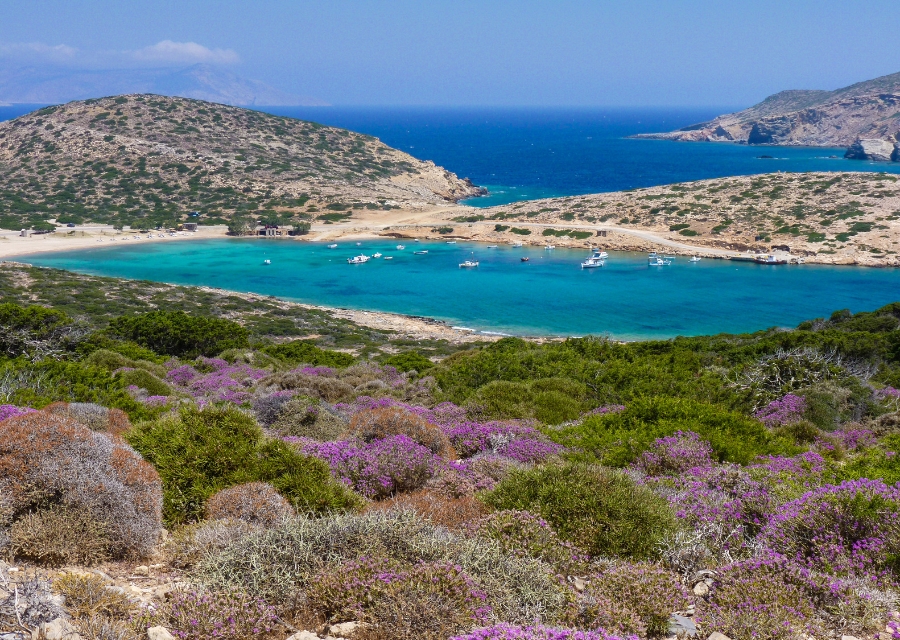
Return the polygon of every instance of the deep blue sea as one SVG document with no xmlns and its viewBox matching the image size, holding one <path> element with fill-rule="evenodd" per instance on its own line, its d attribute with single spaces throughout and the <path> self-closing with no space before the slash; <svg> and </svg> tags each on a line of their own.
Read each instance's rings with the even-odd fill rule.
<svg viewBox="0 0 900 640">
<path fill-rule="evenodd" d="M 20 258 L 36 264 L 94 274 L 190 285 L 204 285 L 331 306 L 385 311 L 433 317 L 476 330 L 528 335 L 609 335 L 622 339 L 656 338 L 758 330 L 774 326 L 794 326 L 805 319 L 826 316 L 836 309 L 870 310 L 899 298 L 900 270 L 806 265 L 774 266 L 706 259 L 694 264 L 680 257 L 669 267 L 648 267 L 646 254 L 613 252 L 604 268 L 583 270 L 579 266 L 587 251 L 502 246 L 493 250 L 476 243 L 407 242 L 405 250 L 397 250 L 395 241 L 339 241 L 336 250 L 319 243 L 271 239 L 221 239 L 217 240 L 108 243 L 93 249 Z M 371 255 L 378 250 L 393 260 L 375 259 L 360 265 L 348 265 L 346 259 L 361 252 Z M 460 269 L 458 264 L 472 255 L 481 262 L 477 269 Z M 428 249 L 428 255 L 413 255 L 414 250 Z"/>
<path fill-rule="evenodd" d="M 888 171 L 900 174 L 900 163 L 877 163 L 843 159 L 844 148 L 793 148 L 745 146 L 726 143 L 694 143 L 628 139 L 634 133 L 667 131 L 706 120 L 738 108 L 676 109 L 553 109 L 369 109 L 284 107 L 264 109 L 272 113 L 312 120 L 369 134 L 418 158 L 432 161 L 489 189 L 490 196 L 466 201 L 466 205 L 487 206 L 529 199 L 631 189 L 691 180 L 779 171 Z"/>
</svg>

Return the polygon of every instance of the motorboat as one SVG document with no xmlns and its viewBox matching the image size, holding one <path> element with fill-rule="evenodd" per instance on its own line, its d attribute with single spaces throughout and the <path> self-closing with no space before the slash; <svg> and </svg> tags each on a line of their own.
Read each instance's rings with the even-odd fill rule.
<svg viewBox="0 0 900 640">
<path fill-rule="evenodd" d="M 420 250 L 418 251 L 414 251 L 413 254 L 416 255 L 424 255 L 428 253 L 428 250 Z"/>
<path fill-rule="evenodd" d="M 545 250 L 553 250 L 555 249 L 555 245 L 546 245 Z"/>
<path fill-rule="evenodd" d="M 361 254 L 347 260 L 348 264 L 361 264 L 369 261 L 371 257 Z"/>
<path fill-rule="evenodd" d="M 512 244 L 512 247 L 517 248 L 521 248 L 523 245 L 523 243 L 519 242 L 517 242 Z"/>
<path fill-rule="evenodd" d="M 331 249 L 335 249 L 339 246 L 337 244 L 333 243 L 328 245 L 327 244 L 327 248 Z"/>
<path fill-rule="evenodd" d="M 417 238 L 415 239 L 414 240 L 415 243 L 419 243 L 420 241 L 421 240 Z"/>
<path fill-rule="evenodd" d="M 591 250 L 595 256 L 600 258 L 598 259 L 606 260 L 609 256 L 607 252 L 595 247 L 592 247 Z"/>
<path fill-rule="evenodd" d="M 590 256 L 580 264 L 582 269 L 603 267 L 605 264 L 605 259 L 600 256 L 604 253 L 598 250 L 594 250 L 591 256 Z"/>
<path fill-rule="evenodd" d="M 459 264 L 460 269 L 461 268 L 474 268 L 479 266 L 479 261 L 467 260 L 463 262 Z"/>
<path fill-rule="evenodd" d="M 693 256 L 690 258 L 690 262 L 694 263 L 702 261 L 700 260 L 702 259 L 698 256 Z"/>
<path fill-rule="evenodd" d="M 404 250 L 405 248 L 405 246 L 403 245 L 397 245 L 396 248 L 398 250 Z"/>
<path fill-rule="evenodd" d="M 356 246 L 361 246 L 361 242 L 356 242 Z"/>
<path fill-rule="evenodd" d="M 656 252 L 651 252 L 648 257 L 648 266 L 669 266 L 672 264 L 672 260 L 664 257 L 659 256 Z"/>
<path fill-rule="evenodd" d="M 457 244 L 457 241 L 455 240 L 450 240 L 445 243 L 447 244 Z"/>
<path fill-rule="evenodd" d="M 393 258 L 393 256 L 386 256 L 385 255 L 384 260 L 392 260 Z"/>
<path fill-rule="evenodd" d="M 269 265 L 271 264 L 271 260 L 269 259 L 265 259 L 263 262 L 264 265 Z"/>
<path fill-rule="evenodd" d="M 520 260 L 522 262 L 527 262 L 531 259 L 528 257 L 521 257 Z"/>
<path fill-rule="evenodd" d="M 487 247 L 485 248 L 491 249 L 498 248 L 498 245 L 487 245 Z"/>
<path fill-rule="evenodd" d="M 381 258 L 383 254 L 379 253 L 381 252 L 377 252 L 372 255 L 373 258 Z"/>
<path fill-rule="evenodd" d="M 785 258 L 781 258 L 775 255 L 771 254 L 765 254 L 761 255 L 757 255 L 754 260 L 758 263 L 764 264 L 779 265 L 788 264 L 789 260 Z"/>
</svg>

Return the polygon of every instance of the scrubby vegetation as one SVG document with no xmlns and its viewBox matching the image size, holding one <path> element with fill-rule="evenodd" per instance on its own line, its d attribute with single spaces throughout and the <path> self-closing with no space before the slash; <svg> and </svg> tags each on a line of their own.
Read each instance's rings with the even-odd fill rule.
<svg viewBox="0 0 900 640">
<path fill-rule="evenodd" d="M 203 306 L 141 312 L 124 294 L 117 315 L 73 295 L 61 305 L 0 304 L 0 548 L 26 571 L 12 572 L 0 562 L 0 632 L 34 629 L 59 617 L 85 639 L 144 640 L 149 627 L 164 626 L 176 637 L 283 640 L 300 628 L 327 634 L 332 625 L 359 623 L 353 637 L 451 640 L 660 638 L 689 632 L 766 639 L 898 636 L 900 569 L 900 303 L 857 315 L 843 311 L 787 330 L 623 344 L 591 337 L 539 343 L 510 338 L 457 350 L 406 344 L 401 353 L 334 351 L 325 337 L 262 334 L 259 313 L 218 317 Z M 139 570 L 163 590 L 117 590 Z"/>
</svg>

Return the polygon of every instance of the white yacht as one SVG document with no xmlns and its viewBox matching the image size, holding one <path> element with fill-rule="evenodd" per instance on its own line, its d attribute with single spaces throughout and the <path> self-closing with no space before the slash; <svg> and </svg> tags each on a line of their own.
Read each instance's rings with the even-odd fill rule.
<svg viewBox="0 0 900 640">
<path fill-rule="evenodd" d="M 468 259 L 461 263 L 459 263 L 459 268 L 474 268 L 479 266 L 479 261 L 474 259 L 474 252 L 473 252 L 470 259 Z"/>
<path fill-rule="evenodd" d="M 702 261 L 700 260 L 702 259 L 698 256 L 693 256 L 690 258 L 690 262 L 694 263 Z"/>
<path fill-rule="evenodd" d="M 334 249 L 338 247 L 339 246 L 335 243 L 334 243 L 327 245 L 327 248 L 332 249 Z"/>
<path fill-rule="evenodd" d="M 672 264 L 672 260 L 665 257 L 661 257 L 655 252 L 651 252 L 648 257 L 648 266 L 668 266 Z"/>
<path fill-rule="evenodd" d="M 512 247 L 517 248 L 519 248 L 523 246 L 523 243 L 519 242 L 517 242 L 512 244 Z"/>
<path fill-rule="evenodd" d="M 547 246 L 546 244 L 545 250 L 553 250 L 555 249 L 555 245 L 552 245 L 548 244 Z"/>
<path fill-rule="evenodd" d="M 396 248 L 398 250 L 404 250 L 405 248 L 405 246 L 401 244 L 402 245 L 397 245 Z"/>
<path fill-rule="evenodd" d="M 381 252 L 377 252 L 372 255 L 373 258 L 381 258 L 383 254 L 379 253 Z"/>
<path fill-rule="evenodd" d="M 360 255 L 354 257 L 347 260 L 349 264 L 361 264 L 366 262 L 370 260 L 370 257 L 365 255 L 360 254 Z"/>
<path fill-rule="evenodd" d="M 491 249 L 498 248 L 498 245 L 487 245 L 487 247 L 485 248 Z"/>
<path fill-rule="evenodd" d="M 265 259 L 263 262 L 264 265 L 271 265 L 271 260 L 269 259 Z"/>
<path fill-rule="evenodd" d="M 596 268 L 605 266 L 605 260 L 606 252 L 602 252 L 598 250 L 594 250 L 591 256 L 590 256 L 580 264 L 582 269 L 591 268 Z"/>
</svg>

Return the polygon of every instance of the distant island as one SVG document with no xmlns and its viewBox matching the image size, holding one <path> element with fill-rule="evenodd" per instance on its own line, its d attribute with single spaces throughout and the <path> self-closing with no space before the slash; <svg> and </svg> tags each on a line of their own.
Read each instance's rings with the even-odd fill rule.
<svg viewBox="0 0 900 640">
<path fill-rule="evenodd" d="M 767 145 L 847 147 L 845 157 L 881 161 L 900 161 L 900 72 L 832 91 L 812 90 L 789 90 L 780 92 L 745 110 L 720 116 L 710 121 L 692 125 L 675 131 L 663 133 L 639 134 L 632 137 L 686 141 L 704 141 Z"/>
</svg>

